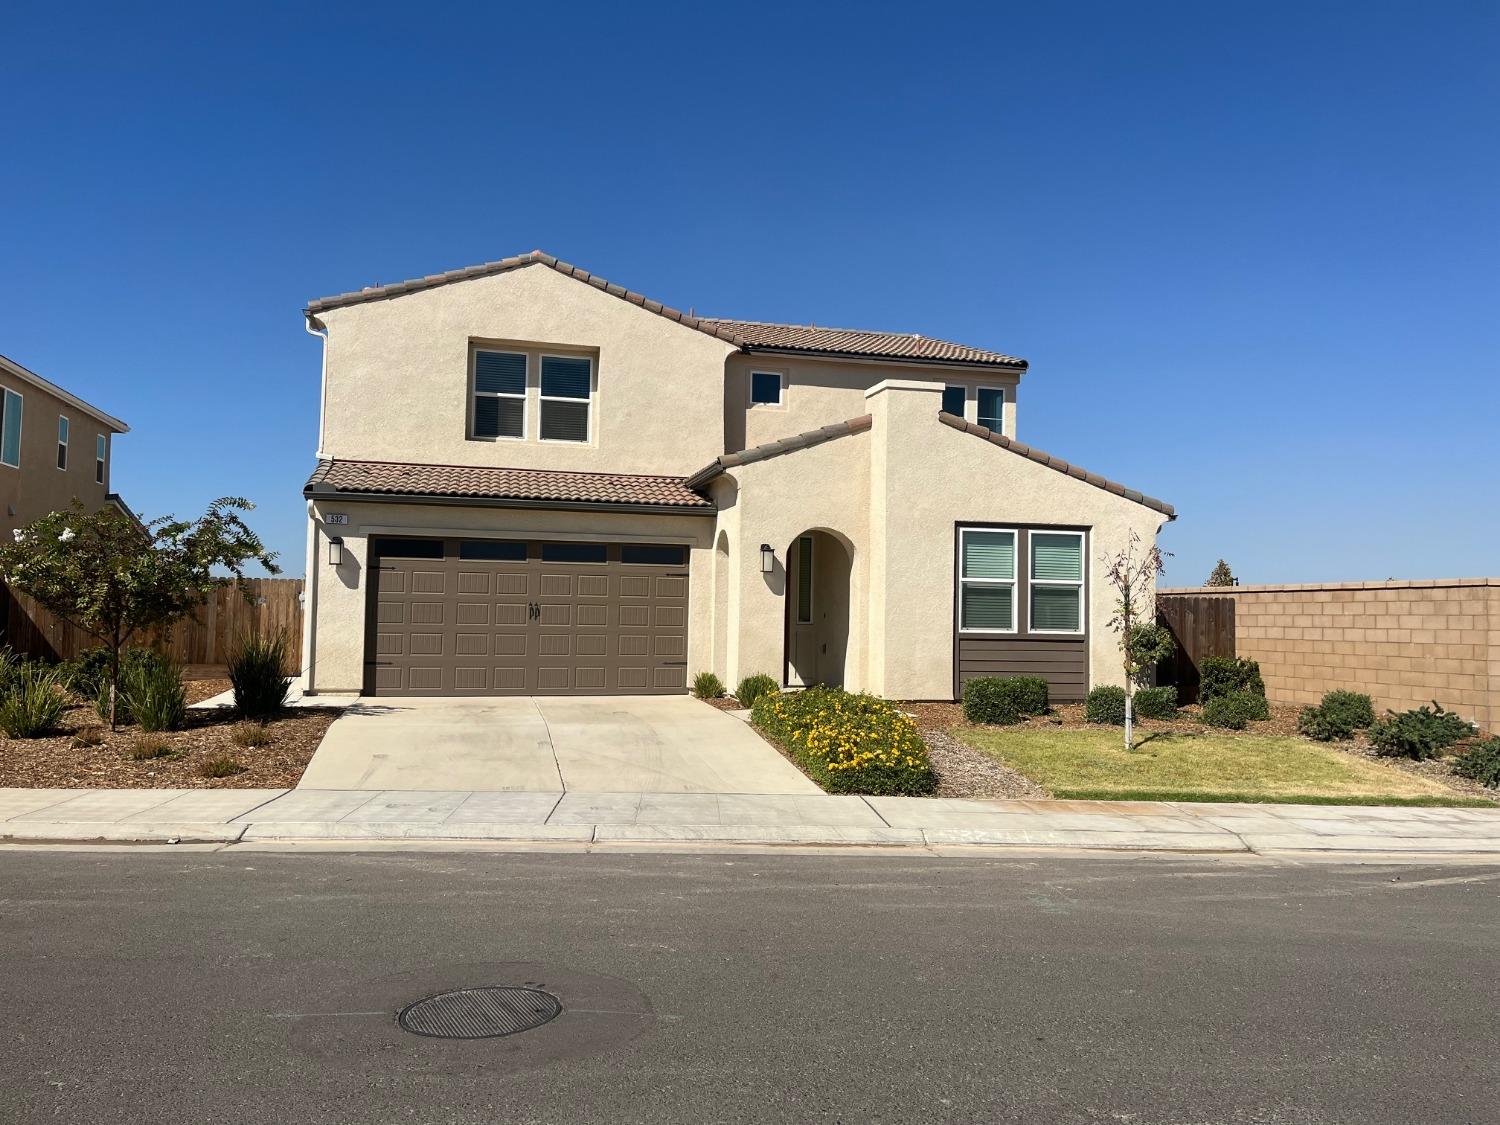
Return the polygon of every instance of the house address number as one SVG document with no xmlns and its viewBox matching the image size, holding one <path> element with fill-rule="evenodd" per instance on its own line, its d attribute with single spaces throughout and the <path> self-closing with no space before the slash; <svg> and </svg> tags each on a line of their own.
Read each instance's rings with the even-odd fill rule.
<svg viewBox="0 0 1500 1125">
<path fill-rule="evenodd" d="M 349 521 L 348 514 L 330 513 L 325 516 L 326 525 L 347 525 Z"/>
</svg>

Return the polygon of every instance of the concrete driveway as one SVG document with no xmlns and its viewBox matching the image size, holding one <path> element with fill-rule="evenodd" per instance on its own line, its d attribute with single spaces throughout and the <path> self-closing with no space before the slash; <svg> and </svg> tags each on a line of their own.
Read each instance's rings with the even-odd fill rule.
<svg viewBox="0 0 1500 1125">
<path fill-rule="evenodd" d="M 739 719 L 686 696 L 648 697 L 362 699 L 333 723 L 300 781 L 298 789 L 654 793 L 818 794 L 822 791 Z"/>
</svg>

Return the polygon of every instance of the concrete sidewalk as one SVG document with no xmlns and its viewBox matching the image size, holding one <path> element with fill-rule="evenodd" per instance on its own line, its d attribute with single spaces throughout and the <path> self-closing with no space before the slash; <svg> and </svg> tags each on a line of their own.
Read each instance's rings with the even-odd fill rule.
<svg viewBox="0 0 1500 1125">
<path fill-rule="evenodd" d="M 258 840 L 349 841 L 433 840 L 525 842 L 834 845 L 879 845 L 936 848 L 972 846 L 1270 854 L 1403 854 L 1429 856 L 1500 856 L 1500 809 L 1481 809 L 1076 801 L 1002 801 L 797 794 L 757 794 L 311 790 L 174 790 L 0 789 L 0 841 L 234 842 Z"/>
</svg>

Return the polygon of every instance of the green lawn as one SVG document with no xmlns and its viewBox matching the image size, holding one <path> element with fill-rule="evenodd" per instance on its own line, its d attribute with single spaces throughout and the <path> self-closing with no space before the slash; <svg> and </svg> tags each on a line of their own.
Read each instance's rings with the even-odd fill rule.
<svg viewBox="0 0 1500 1125">
<path fill-rule="evenodd" d="M 1304 740 L 1284 736 L 1215 732 L 1142 734 L 1134 751 L 1124 751 L 1122 729 L 976 728 L 960 727 L 951 732 L 973 747 L 993 755 L 1062 798 L 1081 799 L 1221 801 L 1295 803 L 1484 806 L 1491 802 L 1458 795 L 1436 782 Z"/>
</svg>

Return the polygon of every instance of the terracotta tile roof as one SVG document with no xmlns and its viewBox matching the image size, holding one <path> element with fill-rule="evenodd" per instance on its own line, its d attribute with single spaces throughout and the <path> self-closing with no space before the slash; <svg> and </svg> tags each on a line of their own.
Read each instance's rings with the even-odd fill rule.
<svg viewBox="0 0 1500 1125">
<path fill-rule="evenodd" d="M 939 419 L 946 425 L 981 438 L 993 444 L 1111 493 L 1161 512 L 1171 519 L 1176 519 L 1175 509 L 1169 504 L 1082 469 L 1068 462 L 1009 438 L 999 433 L 944 412 L 939 412 Z"/>
<path fill-rule="evenodd" d="M 689 489 L 700 488 L 729 468 L 765 460 L 782 454 L 817 445 L 842 437 L 870 430 L 873 416 L 866 415 L 740 451 L 720 456 L 685 480 Z"/>
<path fill-rule="evenodd" d="M 949 363 L 1026 369 L 1027 361 L 1002 354 L 911 334 L 837 329 L 710 318 L 700 318 L 662 304 L 536 249 L 529 253 L 428 276 L 313 300 L 303 310 L 310 319 L 323 311 L 405 295 L 453 283 L 485 277 L 536 264 L 543 265 L 642 308 L 729 343 L 742 350 L 788 351 L 826 356 L 927 363 Z"/>
<path fill-rule="evenodd" d="M 715 505 L 686 486 L 684 477 L 550 471 L 489 467 L 414 464 L 333 459 L 321 461 L 303 489 L 308 497 L 421 497 L 502 502 L 623 507 L 713 511 Z"/>
<path fill-rule="evenodd" d="M 705 318 L 699 323 L 722 328 L 733 334 L 745 350 L 787 351 L 833 356 L 1025 368 L 1028 361 L 1011 356 L 912 333 L 901 333 Z"/>
</svg>

